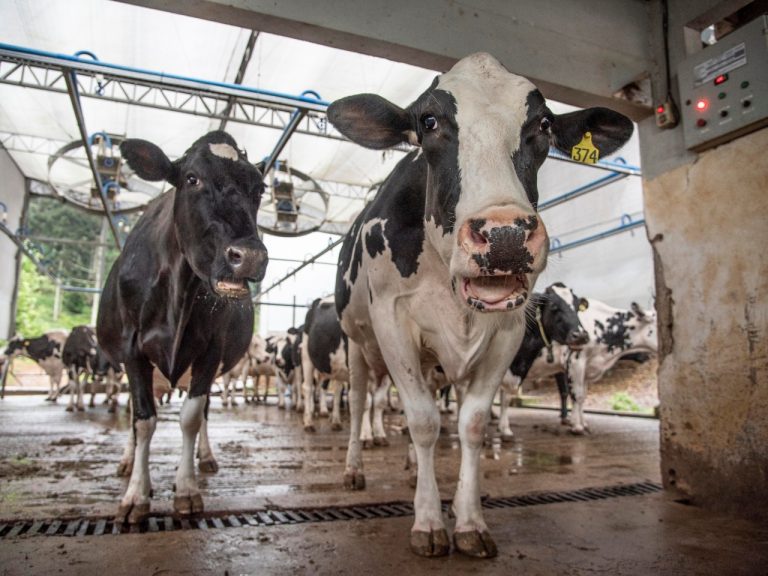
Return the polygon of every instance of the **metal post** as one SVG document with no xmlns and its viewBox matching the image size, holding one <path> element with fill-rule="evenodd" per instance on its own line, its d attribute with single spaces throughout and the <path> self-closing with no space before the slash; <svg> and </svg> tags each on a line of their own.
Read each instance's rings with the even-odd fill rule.
<svg viewBox="0 0 768 576">
<path fill-rule="evenodd" d="M 295 327 L 296 325 L 296 297 L 294 293 L 293 297 L 292 316 L 292 322 L 291 326 Z"/>
<path fill-rule="evenodd" d="M 61 310 L 62 294 L 62 284 L 61 280 L 62 264 L 61 260 L 59 260 L 58 272 L 57 274 L 58 278 L 55 284 L 54 306 L 53 309 L 53 320 L 58 321 L 60 314 Z"/>
<path fill-rule="evenodd" d="M 105 242 L 107 233 L 108 221 L 106 215 L 102 220 L 102 224 L 99 239 L 99 245 L 97 246 L 94 264 L 95 272 L 95 279 L 94 284 L 96 289 L 101 289 L 105 267 L 105 259 L 106 255 Z M 92 303 L 91 320 L 91 325 L 95 326 L 97 318 L 100 301 L 100 292 L 94 292 Z"/>
</svg>

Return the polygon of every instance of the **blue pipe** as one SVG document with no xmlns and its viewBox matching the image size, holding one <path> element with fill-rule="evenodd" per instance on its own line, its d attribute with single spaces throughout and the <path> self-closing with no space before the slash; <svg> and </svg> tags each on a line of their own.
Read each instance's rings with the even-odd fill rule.
<svg viewBox="0 0 768 576">
<path fill-rule="evenodd" d="M 627 224 L 622 224 L 615 228 L 568 243 L 559 245 L 550 249 L 550 253 L 560 252 L 587 244 L 611 236 L 645 225 L 645 219 L 641 219 Z M 624 220 L 624 216 L 629 216 L 625 214 L 622 217 L 622 223 Z"/>
<path fill-rule="evenodd" d="M 74 56 L 78 58 L 80 58 L 85 55 L 91 58 L 95 61 L 99 61 L 99 59 L 93 52 L 86 50 L 80 50 L 76 52 L 75 52 Z"/>
<path fill-rule="evenodd" d="M 538 206 L 538 212 L 558 205 L 590 192 L 619 180 L 626 178 L 629 174 L 617 173 L 614 172 L 606 176 L 597 179 L 575 189 L 556 197 L 541 203 Z"/>
<path fill-rule="evenodd" d="M 118 71 L 154 76 L 159 81 L 170 79 L 197 83 L 208 86 L 246 92 L 256 95 L 279 98 L 309 104 L 319 104 L 326 107 L 331 103 L 303 96 L 298 96 L 247 87 L 237 84 L 205 80 L 126 66 L 98 61 L 97 65 L 102 68 Z M 0 50 L 10 50 L 34 56 L 59 59 L 74 63 L 85 63 L 92 66 L 94 62 L 88 62 L 76 56 L 55 53 L 8 44 L 0 43 Z"/>
<path fill-rule="evenodd" d="M 104 131 L 99 131 L 92 134 L 88 137 L 88 145 L 91 146 L 93 145 L 93 141 L 96 136 L 101 136 L 104 140 L 107 147 L 112 148 L 112 142 L 110 136 Z"/>
</svg>

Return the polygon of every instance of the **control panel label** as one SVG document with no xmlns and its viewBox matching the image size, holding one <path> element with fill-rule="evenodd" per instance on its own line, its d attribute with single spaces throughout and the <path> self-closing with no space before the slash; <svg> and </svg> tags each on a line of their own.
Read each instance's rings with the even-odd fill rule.
<svg viewBox="0 0 768 576">
<path fill-rule="evenodd" d="M 746 44 L 743 42 L 730 48 L 718 56 L 705 61 L 695 66 L 693 71 L 694 87 L 698 87 L 712 80 L 718 76 L 739 68 L 747 63 L 746 48 Z"/>
</svg>

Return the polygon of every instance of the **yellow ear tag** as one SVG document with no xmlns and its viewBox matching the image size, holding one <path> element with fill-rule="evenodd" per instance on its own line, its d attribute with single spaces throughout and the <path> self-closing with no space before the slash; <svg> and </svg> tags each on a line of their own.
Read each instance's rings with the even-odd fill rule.
<svg viewBox="0 0 768 576">
<path fill-rule="evenodd" d="M 571 153 L 571 158 L 578 162 L 588 164 L 596 164 L 599 158 L 599 150 L 593 145 L 591 132 L 586 132 L 581 141 L 572 148 Z"/>
</svg>

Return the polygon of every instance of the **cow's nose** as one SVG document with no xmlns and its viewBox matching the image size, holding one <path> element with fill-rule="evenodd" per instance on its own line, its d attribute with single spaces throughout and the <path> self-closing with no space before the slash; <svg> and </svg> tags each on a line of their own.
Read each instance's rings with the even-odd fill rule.
<svg viewBox="0 0 768 576">
<path fill-rule="evenodd" d="M 589 336 L 587 332 L 583 330 L 575 330 L 570 333 L 567 338 L 566 343 L 572 346 L 582 346 L 586 345 L 589 341 Z"/>
<path fill-rule="evenodd" d="M 500 209 L 475 216 L 466 220 L 459 230 L 458 237 L 459 244 L 478 266 L 482 274 L 516 274 L 534 272 L 536 258 L 546 249 L 547 237 L 546 230 L 536 214 L 507 209 Z"/>
<path fill-rule="evenodd" d="M 261 281 L 265 275 L 268 258 L 266 247 L 258 247 L 236 246 L 232 245 L 225 249 L 225 256 L 227 263 L 231 268 L 236 278 L 257 281 Z"/>
</svg>

